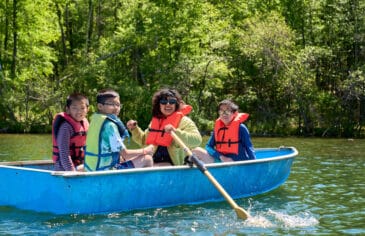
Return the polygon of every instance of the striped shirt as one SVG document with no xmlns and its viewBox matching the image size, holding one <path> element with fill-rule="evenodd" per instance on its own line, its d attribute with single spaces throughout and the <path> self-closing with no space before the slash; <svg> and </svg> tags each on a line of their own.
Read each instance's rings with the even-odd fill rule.
<svg viewBox="0 0 365 236">
<path fill-rule="evenodd" d="M 54 166 L 54 170 L 57 171 L 75 171 L 75 167 L 74 167 L 70 154 L 70 140 L 74 132 L 72 126 L 67 122 L 63 122 L 60 126 L 58 133 L 56 137 L 59 151 L 59 157 L 55 163 Z"/>
</svg>

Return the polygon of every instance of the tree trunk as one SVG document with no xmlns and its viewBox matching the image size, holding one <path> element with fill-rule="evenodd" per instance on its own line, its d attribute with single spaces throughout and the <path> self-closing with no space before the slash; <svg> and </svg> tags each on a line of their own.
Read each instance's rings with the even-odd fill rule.
<svg viewBox="0 0 365 236">
<path fill-rule="evenodd" d="M 17 29 L 18 31 L 17 22 L 17 0 L 13 0 L 13 20 L 12 18 L 13 24 L 13 49 L 11 67 L 11 77 L 14 78 L 15 78 L 16 74 L 16 69 L 17 51 L 17 36 L 18 38 Z"/>
<path fill-rule="evenodd" d="M 62 53 L 62 58 L 61 62 L 62 68 L 63 69 L 67 66 L 68 62 L 67 58 L 67 54 L 66 41 L 62 18 L 62 15 L 59 4 L 56 3 L 56 7 L 58 19 L 58 23 L 60 28 L 61 33 Z"/>
<path fill-rule="evenodd" d="M 93 29 L 93 1 L 91 0 L 89 0 L 89 5 L 88 20 L 87 29 L 85 49 L 86 49 L 86 54 L 88 54 L 90 46 L 91 40 Z"/>
</svg>

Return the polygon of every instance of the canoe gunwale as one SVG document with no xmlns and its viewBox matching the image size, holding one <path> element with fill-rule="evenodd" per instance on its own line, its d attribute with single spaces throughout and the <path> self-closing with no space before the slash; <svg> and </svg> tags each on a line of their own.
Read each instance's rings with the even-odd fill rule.
<svg viewBox="0 0 365 236">
<path fill-rule="evenodd" d="M 53 163 L 52 160 L 35 160 L 33 161 L 22 161 L 4 162 L 0 162 L 0 167 L 5 168 L 9 168 L 23 170 L 27 170 L 39 172 L 44 172 L 49 173 L 54 176 L 65 177 L 76 177 L 89 176 L 110 175 L 114 175 L 126 173 L 147 172 L 163 171 L 180 170 L 194 168 L 199 169 L 195 166 L 191 167 L 186 165 L 182 166 L 166 166 L 146 168 L 139 168 L 119 170 L 111 170 L 91 172 L 85 172 L 63 171 L 58 171 L 38 169 L 27 167 L 25 165 L 48 165 Z M 282 146 L 278 148 L 259 148 L 255 151 L 265 151 L 285 149 L 290 149 L 293 151 L 287 155 L 283 155 L 276 157 L 271 157 L 259 159 L 232 162 L 216 163 L 206 164 L 205 167 L 214 169 L 217 168 L 221 168 L 230 166 L 247 165 L 268 162 L 280 161 L 280 160 L 292 158 L 298 155 L 298 150 L 294 147 L 284 147 Z"/>
</svg>

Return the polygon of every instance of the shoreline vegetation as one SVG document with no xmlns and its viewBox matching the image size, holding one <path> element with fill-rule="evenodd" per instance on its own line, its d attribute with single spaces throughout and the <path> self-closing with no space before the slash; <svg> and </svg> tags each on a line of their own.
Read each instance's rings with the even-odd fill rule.
<svg viewBox="0 0 365 236">
<path fill-rule="evenodd" d="M 250 135 L 253 137 L 258 137 L 256 138 L 265 137 L 270 138 L 270 137 L 274 138 L 279 137 L 283 138 L 288 137 L 298 137 L 329 138 L 347 138 L 352 141 L 352 138 L 358 138 L 362 139 L 365 138 L 365 131 L 362 131 L 360 135 L 345 137 L 347 136 L 331 135 L 326 133 L 326 130 L 318 130 L 314 133 L 310 135 L 302 133 L 298 133 L 296 129 L 291 129 L 293 130 L 286 130 L 285 132 L 273 133 L 255 133 L 251 132 Z M 34 127 L 31 131 L 19 130 L 10 130 L 6 128 L 4 128 L 0 129 L 0 134 L 51 134 L 51 126 L 38 126 Z M 200 132 L 202 136 L 209 137 L 212 131 L 206 130 L 200 130 Z"/>
<path fill-rule="evenodd" d="M 150 118 L 152 94 L 164 86 L 180 91 L 185 102 L 195 108 L 190 116 L 203 133 L 209 133 L 213 128 L 218 101 L 231 98 L 240 108 L 240 112 L 250 113 L 250 117 L 246 124 L 253 136 L 286 136 L 364 138 L 365 133 L 365 4 L 358 0 L 328 1 L 323 0 L 273 1 L 211 1 L 207 0 L 161 1 L 144 0 L 134 1 L 88 1 L 48 0 L 38 1 L 24 0 L 20 2 L 13 0 L 0 4 L 0 98 L 0 133 L 50 133 L 53 116 L 62 110 L 66 96 L 76 91 L 85 94 L 90 100 L 90 104 L 95 104 L 94 98 L 97 91 L 103 88 L 111 88 L 117 91 L 123 104 L 120 116 L 124 122 L 130 119 L 138 120 L 141 127 L 147 127 Z M 90 106 L 90 115 L 96 107 Z"/>
</svg>

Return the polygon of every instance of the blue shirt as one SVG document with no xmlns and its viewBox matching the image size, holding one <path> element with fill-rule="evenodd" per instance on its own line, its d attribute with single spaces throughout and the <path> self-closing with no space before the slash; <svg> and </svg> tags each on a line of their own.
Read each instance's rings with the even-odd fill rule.
<svg viewBox="0 0 365 236">
<path fill-rule="evenodd" d="M 238 150 L 238 154 L 225 154 L 224 156 L 232 158 L 235 161 L 248 160 L 252 160 L 256 158 L 255 156 L 255 152 L 252 144 L 249 132 L 247 128 L 244 124 L 240 124 L 239 129 L 239 141 L 240 139 Z M 214 132 L 213 132 L 206 145 L 206 149 L 209 155 L 213 157 L 218 160 L 220 155 L 224 155 L 220 153 L 215 149 L 216 143 L 216 141 L 214 136 Z"/>
</svg>

